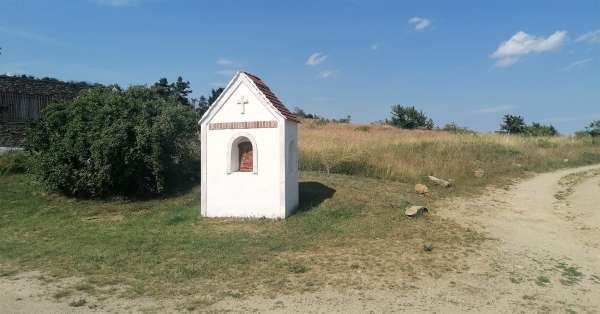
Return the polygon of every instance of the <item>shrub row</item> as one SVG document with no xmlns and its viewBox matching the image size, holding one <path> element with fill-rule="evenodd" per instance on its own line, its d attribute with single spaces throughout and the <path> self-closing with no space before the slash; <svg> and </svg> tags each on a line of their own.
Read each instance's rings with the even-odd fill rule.
<svg viewBox="0 0 600 314">
<path fill-rule="evenodd" d="M 194 151 L 195 127 L 198 115 L 189 107 L 182 105 L 173 99 L 162 97 L 149 87 L 135 86 L 123 91 L 116 87 L 100 87 L 83 91 L 74 101 L 51 104 L 43 110 L 41 119 L 32 125 L 27 136 L 26 149 L 32 158 L 32 170 L 48 188 L 69 195 L 90 197 L 112 195 L 134 195 L 163 194 L 187 182 L 197 180 L 199 175 L 198 156 Z"/>
</svg>

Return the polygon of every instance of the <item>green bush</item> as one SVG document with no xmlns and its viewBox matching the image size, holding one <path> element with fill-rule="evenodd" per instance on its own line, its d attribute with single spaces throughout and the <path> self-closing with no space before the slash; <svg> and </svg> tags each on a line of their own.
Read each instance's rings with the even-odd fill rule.
<svg viewBox="0 0 600 314">
<path fill-rule="evenodd" d="M 595 120 L 597 121 L 593 121 L 590 125 L 586 127 L 586 133 L 593 137 L 600 137 L 600 120 Z"/>
<path fill-rule="evenodd" d="M 507 114 L 503 116 L 503 121 L 500 127 L 500 132 L 508 134 L 524 134 L 527 130 L 527 126 L 523 117 L 514 115 Z"/>
<path fill-rule="evenodd" d="M 555 127 L 551 125 L 545 125 L 538 123 L 534 122 L 529 126 L 527 127 L 525 132 L 527 135 L 540 137 L 543 136 L 558 136 L 559 134 Z"/>
<path fill-rule="evenodd" d="M 410 106 L 394 105 L 391 110 L 391 118 L 388 123 L 396 127 L 407 129 L 424 129 L 431 130 L 434 126 L 433 120 L 431 119 L 422 111 L 417 110 L 414 106 Z"/>
<path fill-rule="evenodd" d="M 0 176 L 5 175 L 11 174 L 24 173 L 28 171 L 29 165 L 29 159 L 26 153 L 21 151 L 8 151 L 10 152 L 0 153 Z"/>
<path fill-rule="evenodd" d="M 142 86 L 135 86 L 123 91 L 117 87 L 100 87 L 84 91 L 72 101 L 52 104 L 43 110 L 41 119 L 30 128 L 26 143 L 26 150 L 31 154 L 33 171 L 48 188 L 70 195 L 92 197 L 98 196 L 119 195 L 129 196 L 134 195 L 163 194 L 197 179 L 199 175 L 198 154 L 194 150 L 196 114 L 190 107 L 179 104 L 176 100 L 162 97 L 153 89 Z"/>
</svg>

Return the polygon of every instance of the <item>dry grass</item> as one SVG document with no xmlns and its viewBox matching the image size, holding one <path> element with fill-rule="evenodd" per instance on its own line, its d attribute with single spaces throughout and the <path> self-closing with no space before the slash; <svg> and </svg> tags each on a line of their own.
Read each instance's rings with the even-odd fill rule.
<svg viewBox="0 0 600 314">
<path fill-rule="evenodd" d="M 516 175 L 525 171 L 544 171 L 560 168 L 600 162 L 600 143 L 594 144 L 592 139 L 579 139 L 572 137 L 551 137 L 543 138 L 512 136 L 496 134 L 459 134 L 437 131 L 409 131 L 382 125 L 360 126 L 349 124 L 321 124 L 308 120 L 300 126 L 300 169 L 305 170 L 356 175 L 396 180 L 413 183 L 422 180 L 424 176 L 431 175 L 447 179 L 452 179 L 461 185 L 479 185 L 488 183 L 487 178 Z M 486 177 L 479 180 L 473 176 L 473 172 L 480 169 L 485 171 Z"/>
</svg>

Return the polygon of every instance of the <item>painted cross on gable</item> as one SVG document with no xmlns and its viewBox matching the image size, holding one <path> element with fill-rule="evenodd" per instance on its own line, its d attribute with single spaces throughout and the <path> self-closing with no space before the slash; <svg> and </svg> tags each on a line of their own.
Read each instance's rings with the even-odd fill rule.
<svg viewBox="0 0 600 314">
<path fill-rule="evenodd" d="M 245 105 L 248 104 L 248 100 L 243 96 L 241 96 L 241 97 L 237 102 L 238 106 L 239 104 L 241 108 L 241 114 L 244 114 L 245 112 Z"/>
</svg>

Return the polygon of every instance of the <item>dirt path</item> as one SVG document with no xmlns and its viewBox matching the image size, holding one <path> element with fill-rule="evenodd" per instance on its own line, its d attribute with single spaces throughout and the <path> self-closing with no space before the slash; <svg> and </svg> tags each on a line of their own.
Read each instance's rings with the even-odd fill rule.
<svg viewBox="0 0 600 314">
<path fill-rule="evenodd" d="M 489 236 L 480 251 L 471 255 L 461 271 L 450 272 L 439 278 L 423 277 L 417 281 L 409 282 L 399 278 L 395 289 L 348 289 L 341 291 L 334 288 L 326 288 L 317 292 L 278 296 L 273 298 L 255 297 L 244 299 L 226 299 L 210 306 L 209 311 L 254 312 L 322 312 L 351 313 L 374 312 L 443 313 L 600 313 L 600 165 L 541 174 L 517 184 L 508 189 L 491 189 L 481 197 L 470 199 L 462 198 L 450 200 L 436 206 L 433 215 L 441 215 L 483 232 Z M 83 306 L 75 308 L 67 303 L 55 301 L 47 291 L 58 288 L 45 285 L 37 277 L 25 274 L 10 278 L 0 278 L 0 313 L 20 313 L 43 312 L 52 313 L 91 312 L 170 312 L 177 309 L 155 300 L 146 302 L 128 301 L 113 299 L 103 300 L 109 306 L 93 308 Z M 394 278 L 394 274 L 386 274 L 386 278 Z"/>
<path fill-rule="evenodd" d="M 410 283 L 409 287 L 392 290 L 346 291 L 325 290 L 318 293 L 279 297 L 275 299 L 255 298 L 243 301 L 228 300 L 215 305 L 214 310 L 274 312 L 333 312 L 356 313 L 368 311 L 380 312 L 441 313 L 600 313 L 600 166 L 592 166 L 541 174 L 514 185 L 508 189 L 491 189 L 481 197 L 472 199 L 458 198 L 437 205 L 437 209 L 433 214 L 444 216 L 481 231 L 490 237 L 480 252 L 465 265 L 466 272 L 448 274 L 438 279 L 426 279 Z"/>
</svg>

